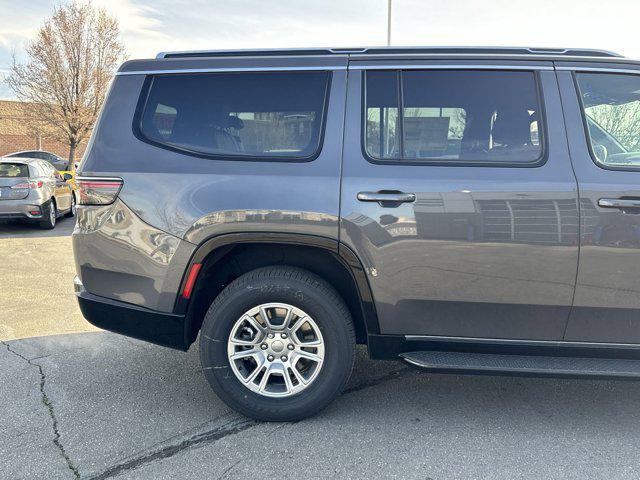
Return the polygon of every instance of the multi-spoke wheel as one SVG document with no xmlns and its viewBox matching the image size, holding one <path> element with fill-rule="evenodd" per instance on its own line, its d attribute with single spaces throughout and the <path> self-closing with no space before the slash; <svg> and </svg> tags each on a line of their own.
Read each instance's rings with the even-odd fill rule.
<svg viewBox="0 0 640 480">
<path fill-rule="evenodd" d="M 311 273 L 294 267 L 265 267 L 248 273 L 235 280 L 216 298 L 205 316 L 200 337 L 200 353 L 204 373 L 217 394 L 230 406 L 244 414 L 260 420 L 285 421 L 300 419 L 313 414 L 328 404 L 344 387 L 349 377 L 354 359 L 354 329 L 347 307 L 334 289 L 323 280 Z"/>
<path fill-rule="evenodd" d="M 267 396 L 284 396 L 296 394 L 309 386 L 320 372 L 324 357 L 324 344 L 321 332 L 313 319 L 303 311 L 291 305 L 279 303 L 269 303 L 255 307 L 243 314 L 233 327 L 228 342 L 228 354 L 231 368 L 237 377 L 251 390 Z"/>
</svg>

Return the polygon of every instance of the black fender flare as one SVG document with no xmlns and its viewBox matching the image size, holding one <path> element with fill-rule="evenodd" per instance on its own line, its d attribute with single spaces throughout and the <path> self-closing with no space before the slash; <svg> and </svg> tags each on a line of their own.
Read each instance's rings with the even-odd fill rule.
<svg viewBox="0 0 640 480">
<path fill-rule="evenodd" d="M 244 243 L 270 243 L 308 246 L 323 249 L 333 255 L 343 266 L 351 276 L 358 293 L 367 336 L 380 334 L 379 324 L 372 292 L 362 263 L 356 254 L 352 249 L 335 239 L 316 235 L 266 232 L 225 233 L 209 238 L 200 244 L 194 252 L 184 273 L 174 308 L 174 313 L 189 316 L 189 300 L 183 298 L 180 294 L 184 288 L 188 275 L 193 265 L 204 262 L 212 252 L 221 251 L 226 252 L 228 247 Z M 190 327 L 188 320 L 185 324 L 185 330 Z"/>
</svg>

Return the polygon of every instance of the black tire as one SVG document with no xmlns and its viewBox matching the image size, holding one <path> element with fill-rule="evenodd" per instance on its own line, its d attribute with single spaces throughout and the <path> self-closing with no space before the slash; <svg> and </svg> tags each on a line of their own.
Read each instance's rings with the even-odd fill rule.
<svg viewBox="0 0 640 480">
<path fill-rule="evenodd" d="M 65 215 L 65 217 L 69 218 L 73 218 L 75 215 L 76 200 L 76 196 L 75 193 L 72 193 L 72 203 L 69 212 L 68 211 Z"/>
<path fill-rule="evenodd" d="M 55 201 L 53 198 L 43 206 L 43 219 L 39 223 L 40 228 L 50 230 L 55 228 L 56 223 L 57 211 Z M 53 210 L 53 215 L 51 214 Z"/>
<path fill-rule="evenodd" d="M 349 379 L 355 359 L 355 332 L 350 314 L 343 300 L 332 286 L 316 275 L 297 267 L 273 266 L 254 270 L 238 278 L 223 290 L 211 305 L 205 316 L 200 334 L 200 359 L 206 378 L 217 395 L 231 408 L 253 419 L 265 421 L 295 421 L 314 415 L 328 405 L 344 388 Z M 227 344 L 232 327 L 243 313 L 254 307 L 268 302 L 282 302 L 301 309 L 314 319 L 323 336 L 325 347 L 324 361 L 321 369 L 312 383 L 299 393 L 286 397 L 277 398 L 267 397 L 252 391 L 240 382 L 232 370 L 228 359 Z"/>
</svg>

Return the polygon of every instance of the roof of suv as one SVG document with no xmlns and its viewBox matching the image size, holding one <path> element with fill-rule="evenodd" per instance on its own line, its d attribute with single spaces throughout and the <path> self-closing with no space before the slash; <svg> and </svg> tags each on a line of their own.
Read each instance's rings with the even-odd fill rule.
<svg viewBox="0 0 640 480">
<path fill-rule="evenodd" d="M 144 59 L 130 60 L 121 65 L 116 75 L 145 75 L 159 73 L 179 72 L 242 71 L 301 69 L 347 68 L 353 61 L 354 67 L 360 62 L 397 61 L 450 61 L 469 60 L 479 62 L 499 60 L 515 67 L 515 63 L 528 62 L 532 65 L 537 62 L 562 62 L 574 64 L 600 63 L 607 64 L 607 68 L 623 69 L 631 65 L 634 71 L 640 67 L 640 62 L 629 59 L 615 53 L 603 50 L 514 47 L 365 47 L 359 48 L 262 49 L 242 50 L 210 50 L 165 52 L 158 54 L 155 59 Z"/>
<path fill-rule="evenodd" d="M 553 57 L 565 59 L 569 57 L 608 58 L 625 58 L 619 54 L 605 50 L 565 48 L 500 47 L 356 47 L 354 48 L 263 49 L 235 50 L 203 50 L 162 52 L 157 55 L 156 59 L 206 57 L 236 57 L 259 56 L 298 56 L 341 55 L 359 56 L 368 55 L 404 55 L 409 54 L 432 55 L 466 55 L 513 56 L 536 56 Z"/>
</svg>

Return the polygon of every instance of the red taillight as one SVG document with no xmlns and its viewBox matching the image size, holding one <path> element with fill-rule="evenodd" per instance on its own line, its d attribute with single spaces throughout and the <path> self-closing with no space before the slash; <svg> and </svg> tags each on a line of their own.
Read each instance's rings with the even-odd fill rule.
<svg viewBox="0 0 640 480">
<path fill-rule="evenodd" d="M 40 188 L 44 185 L 42 181 L 38 181 L 36 182 L 27 182 L 16 184 L 12 186 L 11 185 L 11 189 L 30 189 Z"/>
<path fill-rule="evenodd" d="M 91 177 L 76 177 L 76 183 L 78 188 L 79 200 L 79 204 L 84 205 L 107 205 L 114 202 L 123 184 L 123 180 L 119 178 Z"/>
<path fill-rule="evenodd" d="M 182 292 L 182 298 L 189 299 L 193 291 L 194 286 L 199 272 L 202 266 L 199 262 L 192 265 L 190 270 Z"/>
</svg>

